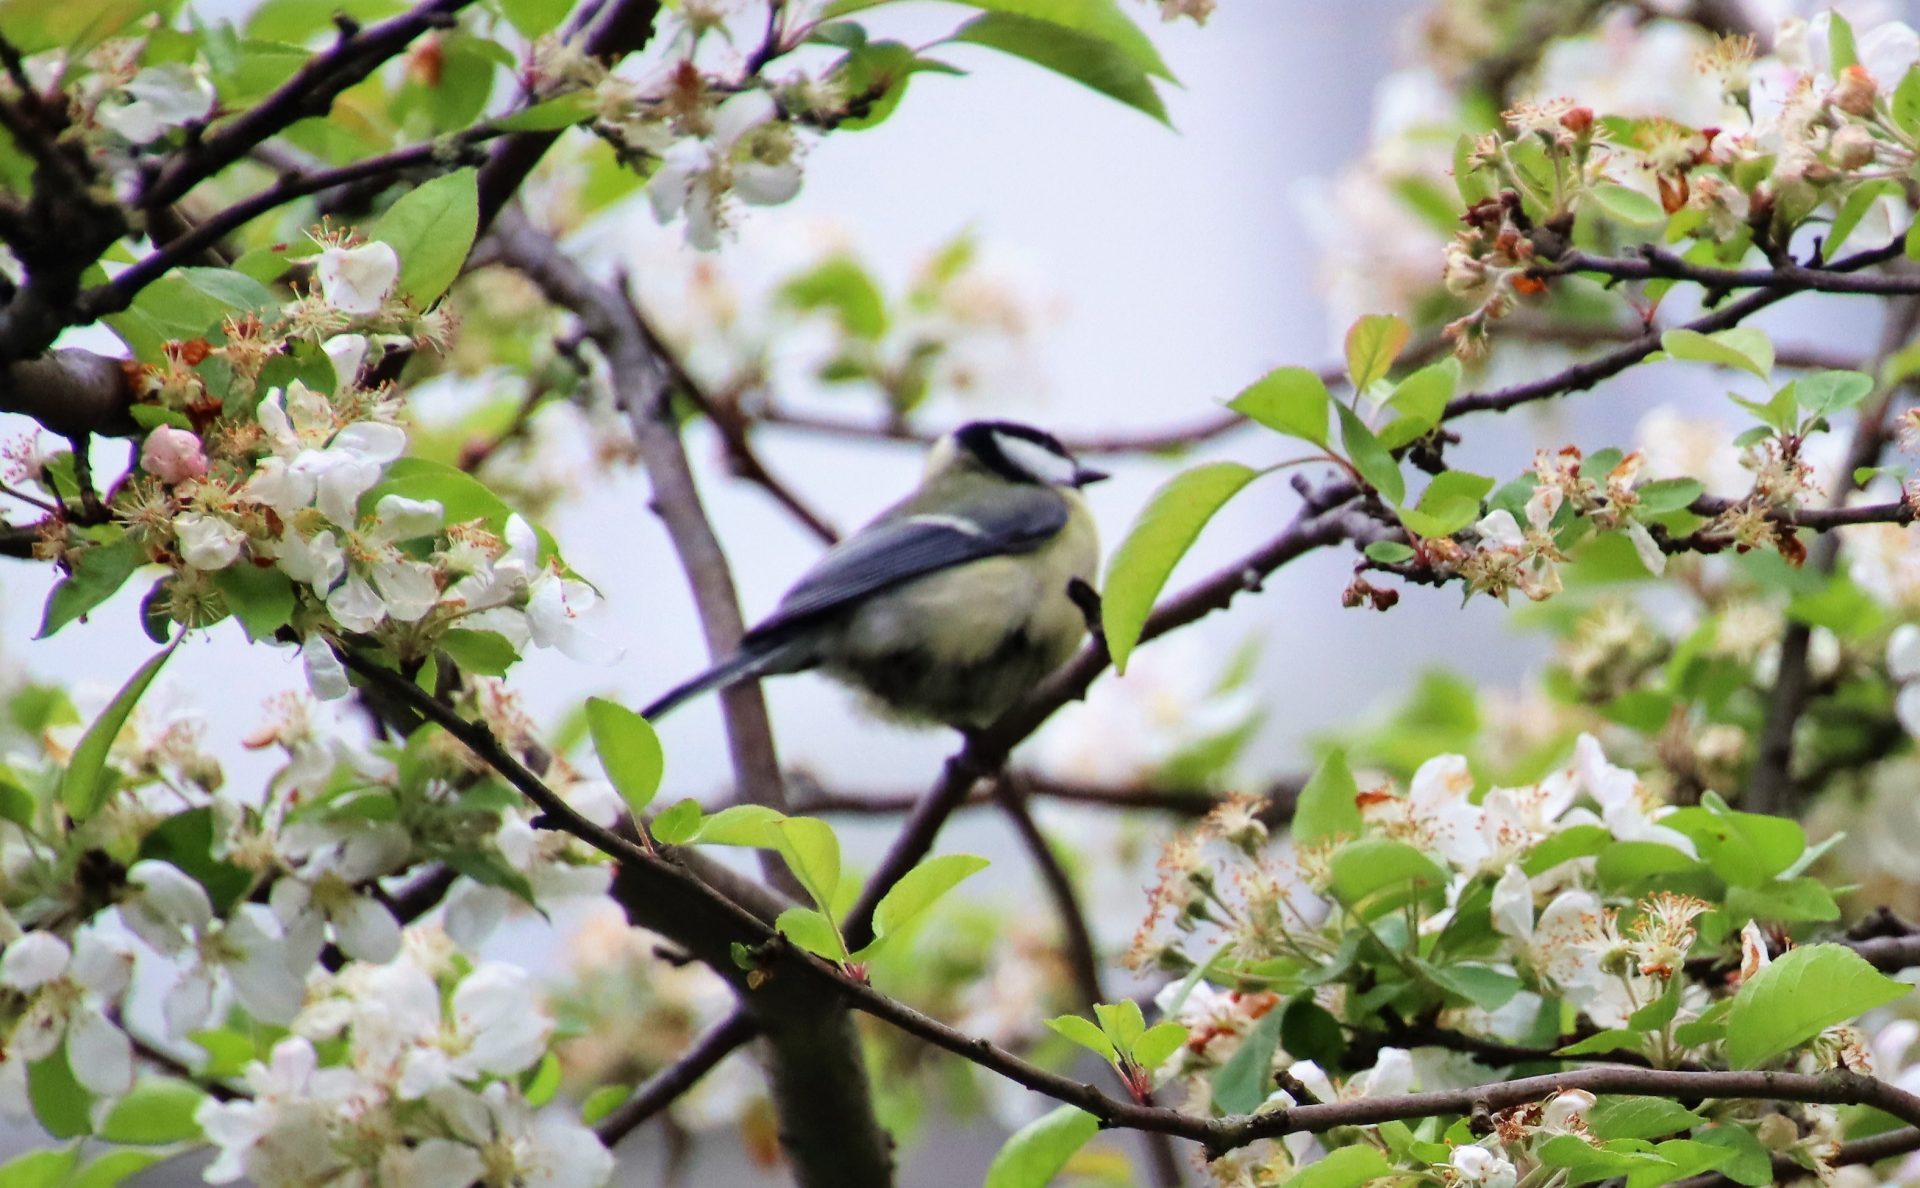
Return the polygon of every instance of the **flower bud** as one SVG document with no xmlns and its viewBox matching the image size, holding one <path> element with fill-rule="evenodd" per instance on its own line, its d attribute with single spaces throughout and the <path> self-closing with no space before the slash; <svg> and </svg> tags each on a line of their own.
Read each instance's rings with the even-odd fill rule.
<svg viewBox="0 0 1920 1188">
<path fill-rule="evenodd" d="M 208 471 L 208 463 L 198 436 L 189 431 L 162 424 L 149 434 L 142 448 L 140 463 L 143 470 L 170 485 L 205 477 Z"/>
<path fill-rule="evenodd" d="M 1876 96 L 1876 84 L 1871 74 L 1861 65 L 1855 64 L 1843 69 L 1830 97 L 1832 104 L 1849 115 L 1866 116 L 1872 113 Z"/>
<path fill-rule="evenodd" d="M 1850 124 L 1835 131 L 1830 142 L 1830 153 L 1834 164 L 1841 169 L 1849 170 L 1860 169 L 1872 163 L 1876 156 L 1877 143 L 1870 131 L 1859 125 Z"/>
</svg>

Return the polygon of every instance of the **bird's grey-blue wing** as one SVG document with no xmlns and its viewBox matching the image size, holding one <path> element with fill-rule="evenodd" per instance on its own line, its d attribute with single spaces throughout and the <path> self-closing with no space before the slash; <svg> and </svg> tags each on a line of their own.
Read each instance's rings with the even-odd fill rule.
<svg viewBox="0 0 1920 1188">
<path fill-rule="evenodd" d="M 1001 491 L 991 512 L 964 519 L 932 513 L 906 514 L 874 522 L 828 551 L 789 591 L 771 616 L 747 634 L 747 644 L 777 640 L 785 629 L 851 605 L 871 595 L 931 573 L 995 555 L 1029 552 L 1053 538 L 1067 522 L 1069 511 L 1065 498 L 1051 488 L 1037 485 Z"/>
</svg>

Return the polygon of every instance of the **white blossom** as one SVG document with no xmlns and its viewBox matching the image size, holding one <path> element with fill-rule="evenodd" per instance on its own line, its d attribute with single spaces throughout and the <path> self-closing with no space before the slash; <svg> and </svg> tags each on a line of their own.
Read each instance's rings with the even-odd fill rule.
<svg viewBox="0 0 1920 1188">
<path fill-rule="evenodd" d="M 285 390 L 273 388 L 257 407 L 257 416 L 271 450 L 242 490 L 242 495 L 274 509 L 285 519 L 312 505 L 342 528 L 356 524 L 358 497 L 378 482 L 385 466 L 403 454 L 407 436 L 398 426 L 366 420 L 339 426 L 335 409 L 327 398 L 296 379 Z"/>
<path fill-rule="evenodd" d="M 780 120 L 777 106 L 767 92 L 752 88 L 732 96 L 714 110 L 710 133 L 703 139 L 686 138 L 667 148 L 646 189 L 657 219 L 664 224 L 684 212 L 689 243 L 705 251 L 716 247 L 725 221 L 725 200 L 730 192 L 751 205 L 777 205 L 796 195 L 802 182 L 797 147 L 791 128 Z"/>
<path fill-rule="evenodd" d="M 324 248 L 315 266 L 315 276 L 326 302 L 343 313 L 359 316 L 379 313 L 396 285 L 400 268 L 399 257 L 392 247 L 384 242 L 375 241 L 351 248 L 335 245 Z"/>
<path fill-rule="evenodd" d="M 216 99 L 214 88 L 202 70 L 183 63 L 170 63 L 143 68 L 123 88 L 132 101 L 124 104 L 103 103 L 95 111 L 99 123 L 131 143 L 143 145 L 158 139 L 170 129 L 208 116 Z"/>
<path fill-rule="evenodd" d="M 217 516 L 188 512 L 175 517 L 174 526 L 182 557 L 190 567 L 204 571 L 215 571 L 227 568 L 236 561 L 247 538 L 239 527 Z"/>
<path fill-rule="evenodd" d="M 0 1048 L 0 1067 L 28 1064 L 52 1056 L 65 1040 L 67 1061 L 79 1083 L 97 1095 L 117 1096 L 128 1092 L 134 1079 L 131 1041 L 108 1014 L 126 992 L 131 976 L 132 956 L 89 929 L 78 934 L 72 944 L 51 932 L 30 932 L 9 944 L 0 956 L 0 987 L 22 993 L 28 1001 Z"/>
</svg>

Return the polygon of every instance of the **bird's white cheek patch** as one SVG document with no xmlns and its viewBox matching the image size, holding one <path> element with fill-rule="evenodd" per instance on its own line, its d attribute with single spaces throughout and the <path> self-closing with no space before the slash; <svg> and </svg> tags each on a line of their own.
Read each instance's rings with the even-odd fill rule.
<svg viewBox="0 0 1920 1188">
<path fill-rule="evenodd" d="M 996 435 L 996 441 L 1004 457 L 1013 465 L 1039 481 L 1055 485 L 1070 485 L 1076 477 L 1077 467 L 1073 461 L 1029 440 L 1002 433 Z"/>
</svg>

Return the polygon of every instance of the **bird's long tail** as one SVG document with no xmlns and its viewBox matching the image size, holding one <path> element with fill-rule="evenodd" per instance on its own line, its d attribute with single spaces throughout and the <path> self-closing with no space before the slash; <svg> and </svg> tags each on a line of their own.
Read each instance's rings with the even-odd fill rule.
<svg viewBox="0 0 1920 1188">
<path fill-rule="evenodd" d="M 642 716 L 652 723 L 684 702 L 705 692 L 726 688 L 742 681 L 769 674 L 795 671 L 807 665 L 796 662 L 799 650 L 794 643 L 790 642 L 762 650 L 748 648 L 705 672 L 671 689 L 642 710 Z"/>
</svg>

